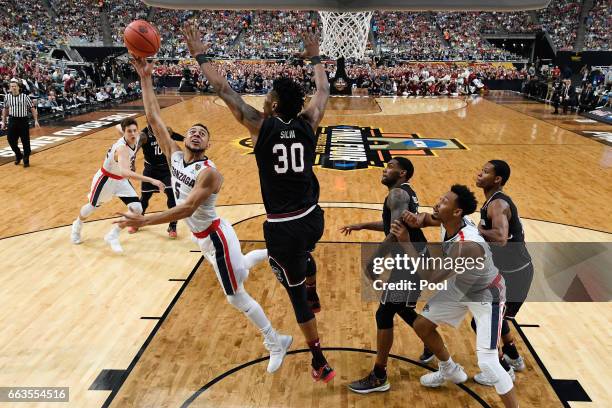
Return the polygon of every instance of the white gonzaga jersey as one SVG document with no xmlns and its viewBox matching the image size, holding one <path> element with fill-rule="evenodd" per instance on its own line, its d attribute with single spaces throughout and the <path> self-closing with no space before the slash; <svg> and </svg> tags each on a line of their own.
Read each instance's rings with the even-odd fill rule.
<svg viewBox="0 0 612 408">
<path fill-rule="evenodd" d="M 111 147 L 108 151 L 102 167 L 102 168 L 108 172 L 116 175 L 120 174 L 119 162 L 115 160 L 115 153 L 117 149 L 121 146 L 127 146 L 129 154 L 130 162 L 130 167 L 133 171 L 135 169 L 135 165 L 136 155 L 138 148 L 139 139 L 137 139 L 134 148 L 130 147 L 124 138 L 125 137 L 120 137 Z"/>
<path fill-rule="evenodd" d="M 453 237 L 446 237 L 446 229 L 441 225 L 441 240 L 444 253 L 447 257 L 455 243 L 463 241 L 468 241 L 475 242 L 483 248 L 484 252 L 484 259 L 476 260 L 472 261 L 469 268 L 464 264 L 460 272 L 459 268 L 461 264 L 455 262 L 455 268 L 456 274 L 449 279 L 449 286 L 453 285 L 467 296 L 480 294 L 491 285 L 498 274 L 498 270 L 494 265 L 491 251 L 489 245 L 480 234 L 475 224 L 467 216 L 462 218 L 464 225 Z M 464 258 L 463 262 L 467 261 Z"/>
<path fill-rule="evenodd" d="M 176 198 L 177 205 L 182 204 L 191 192 L 200 173 L 211 167 L 216 168 L 213 162 L 207 159 L 200 160 L 190 163 L 184 163 L 184 153 L 180 151 L 172 153 L 171 160 L 172 187 Z M 209 198 L 204 201 L 191 216 L 184 219 L 193 233 L 201 232 L 207 229 L 213 221 L 219 218 L 216 212 L 216 207 L 217 194 L 212 194 Z"/>
</svg>

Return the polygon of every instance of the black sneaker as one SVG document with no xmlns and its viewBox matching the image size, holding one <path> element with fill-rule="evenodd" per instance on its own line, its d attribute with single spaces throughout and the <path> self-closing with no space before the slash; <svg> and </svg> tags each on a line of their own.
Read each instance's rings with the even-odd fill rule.
<svg viewBox="0 0 612 408">
<path fill-rule="evenodd" d="M 21 163 L 22 157 L 20 156 L 21 157 L 16 157 L 14 163 L 15 165 L 19 165 Z"/>
<path fill-rule="evenodd" d="M 362 394 L 365 394 L 373 392 L 384 392 L 390 390 L 390 384 L 387 378 L 379 379 L 372 370 L 366 377 L 359 380 L 353 382 L 348 385 L 348 387 L 351 391 Z"/>
<path fill-rule="evenodd" d="M 313 313 L 318 313 L 321 311 L 321 307 L 319 298 L 317 293 L 316 292 L 312 295 L 307 295 L 307 301 Z"/>
<path fill-rule="evenodd" d="M 24 157 L 23 160 L 23 167 L 26 168 L 30 167 L 29 158 L 30 157 Z"/>
<path fill-rule="evenodd" d="M 419 361 L 423 363 L 424 364 L 426 364 L 430 362 L 434 359 L 435 356 L 433 352 L 432 352 L 425 346 L 422 355 L 419 357 Z"/>
</svg>

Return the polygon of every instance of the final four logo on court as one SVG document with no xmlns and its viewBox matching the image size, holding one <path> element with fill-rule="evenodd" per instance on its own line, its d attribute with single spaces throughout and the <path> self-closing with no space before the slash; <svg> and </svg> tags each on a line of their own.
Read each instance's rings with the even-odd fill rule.
<svg viewBox="0 0 612 408">
<path fill-rule="evenodd" d="M 466 146 L 456 139 L 422 138 L 416 134 L 402 133 L 383 133 L 377 128 L 343 125 L 318 128 L 317 156 L 314 163 L 328 169 L 345 170 L 363 169 L 371 167 L 384 167 L 385 163 L 394 156 L 436 156 L 435 150 L 467 150 Z M 250 138 L 245 138 L 238 141 L 241 146 L 252 150 L 252 142 Z"/>
</svg>

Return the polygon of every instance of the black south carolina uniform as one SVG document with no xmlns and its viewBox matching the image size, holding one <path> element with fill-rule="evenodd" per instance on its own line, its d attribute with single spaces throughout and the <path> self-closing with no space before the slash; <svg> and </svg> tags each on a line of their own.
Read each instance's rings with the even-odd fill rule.
<svg viewBox="0 0 612 408">
<path fill-rule="evenodd" d="M 379 308 L 377 312 L 377 325 L 378 329 L 389 329 L 393 327 L 393 318 L 396 313 L 411 326 L 415 318 L 415 314 L 414 310 L 407 310 L 415 307 L 420 294 L 420 289 L 412 291 L 404 290 L 388 290 L 387 288 L 381 297 Z M 426 245 L 427 241 L 423 231 L 419 228 L 410 228 L 409 226 L 408 231 L 412 245 L 418 253 L 426 253 Z M 402 280 L 407 280 L 415 283 L 416 287 L 418 288 L 420 278 L 418 273 L 412 274 L 409 271 L 404 270 L 400 271 L 392 271 L 388 281 L 391 282 L 399 282 Z M 413 213 L 418 213 L 419 205 L 418 199 L 415 192 L 411 187 L 409 183 L 404 183 L 398 187 L 408 194 L 408 210 Z M 392 212 L 388 205 L 388 196 L 384 202 L 382 218 L 383 218 L 383 229 L 386 236 L 390 234 L 392 219 Z"/>
<path fill-rule="evenodd" d="M 486 229 L 492 229 L 492 220 L 488 218 L 487 213 L 488 206 L 495 200 L 499 199 L 508 203 L 510 209 L 511 215 L 509 222 L 508 238 L 506 246 L 490 245 L 495 266 L 497 267 L 504 278 L 506 283 L 506 316 L 510 317 L 514 317 L 519 310 L 527 296 L 533 277 L 533 266 L 531 261 L 531 257 L 527 250 L 524 239 L 524 232 L 517 209 L 511 198 L 501 191 L 497 191 L 484 203 L 480 211 L 481 215 L 481 225 Z"/>
<path fill-rule="evenodd" d="M 318 206 L 319 192 L 319 183 L 313 171 L 313 167 L 316 153 L 316 135 L 311 126 L 305 119 L 298 117 L 286 123 L 277 117 L 268 117 L 263 123 L 254 150 L 258 166 L 262 196 L 268 219 L 264 224 L 264 235 L 271 262 L 279 280 L 284 286 L 298 286 L 305 281 L 307 265 L 310 257 L 309 252 L 314 250 L 315 245 L 323 234 L 324 220 L 323 210 Z"/>
<path fill-rule="evenodd" d="M 167 189 L 171 189 L 171 176 L 166 156 L 163 153 L 156 139 L 147 126 L 142 133 L 146 135 L 146 140 L 142 146 L 142 149 L 144 157 L 144 168 L 143 175 L 161 181 L 165 184 Z M 143 193 L 148 192 L 159 192 L 157 187 L 147 182 L 142 182 L 141 190 Z M 183 141 L 184 137 L 174 131 L 171 135 L 172 140 Z"/>
</svg>

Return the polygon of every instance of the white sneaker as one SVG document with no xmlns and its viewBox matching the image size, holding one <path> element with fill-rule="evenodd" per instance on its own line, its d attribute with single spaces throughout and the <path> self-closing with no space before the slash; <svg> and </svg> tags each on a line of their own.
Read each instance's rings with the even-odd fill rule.
<svg viewBox="0 0 612 408">
<path fill-rule="evenodd" d="M 508 355 L 504 354 L 503 358 L 511 367 L 515 372 L 520 372 L 525 370 L 526 366 L 523 358 L 520 356 L 516 359 L 511 359 Z"/>
<path fill-rule="evenodd" d="M 274 333 L 275 340 L 273 341 L 264 340 L 264 345 L 266 349 L 270 351 L 270 357 L 267 369 L 268 373 L 273 373 L 279 369 L 283 362 L 285 356 L 288 350 L 291 345 L 293 340 L 292 336 L 288 335 L 283 335 Z"/>
<path fill-rule="evenodd" d="M 497 381 L 497 377 L 492 374 L 487 374 L 483 372 L 478 372 L 474 377 L 474 381 L 482 385 L 489 386 L 494 386 L 494 385 Z M 516 377 L 514 371 L 512 367 L 511 366 L 508 372 L 508 373 L 514 383 Z"/>
<path fill-rule="evenodd" d="M 458 364 L 454 364 L 454 367 L 449 370 L 444 370 L 439 366 L 439 370 L 435 372 L 424 375 L 420 378 L 420 381 L 423 386 L 435 388 L 443 385 L 446 381 L 450 381 L 456 384 L 464 383 L 468 378 L 468 377 L 463 368 L 463 367 Z"/>
<path fill-rule="evenodd" d="M 82 223 L 83 222 L 78 219 L 77 219 L 72 223 L 71 234 L 71 242 L 74 244 L 78 244 L 82 243 L 81 236 Z"/>
<path fill-rule="evenodd" d="M 112 250 L 116 253 L 122 253 L 123 251 L 119 241 L 119 237 L 111 231 L 105 235 L 104 239 L 110 246 Z"/>
</svg>

